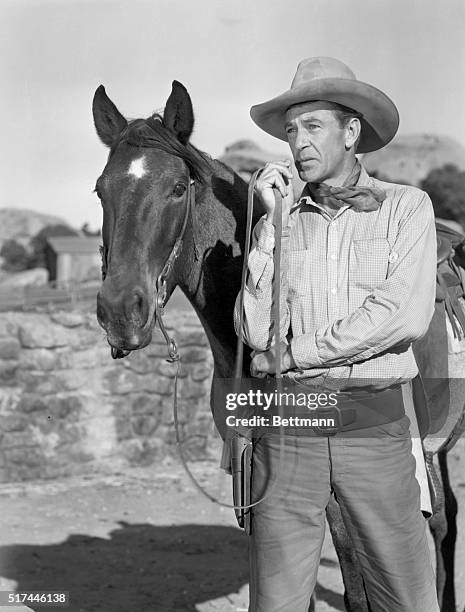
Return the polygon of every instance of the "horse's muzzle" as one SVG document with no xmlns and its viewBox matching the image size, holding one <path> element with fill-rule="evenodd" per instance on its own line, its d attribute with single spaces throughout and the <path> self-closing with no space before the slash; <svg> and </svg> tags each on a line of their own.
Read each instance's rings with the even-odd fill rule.
<svg viewBox="0 0 465 612">
<path fill-rule="evenodd" d="M 119 352 L 118 357 L 123 352 L 131 351 L 143 348 L 151 342 L 153 325 L 146 325 L 149 312 L 148 301 L 143 291 L 138 288 L 130 292 L 121 292 L 116 295 L 105 291 L 103 286 L 97 297 L 97 319 L 102 328 L 106 331 L 108 342 L 112 348 Z"/>
</svg>

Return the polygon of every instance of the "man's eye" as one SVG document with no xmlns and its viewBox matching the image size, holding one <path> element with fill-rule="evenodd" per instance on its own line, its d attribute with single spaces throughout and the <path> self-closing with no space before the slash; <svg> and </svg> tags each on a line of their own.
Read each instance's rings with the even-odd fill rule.
<svg viewBox="0 0 465 612">
<path fill-rule="evenodd" d="M 296 128 L 294 127 L 289 127 L 287 128 L 286 129 L 286 133 L 289 134 L 296 132 Z"/>
<path fill-rule="evenodd" d="M 181 183 L 177 183 L 174 188 L 173 191 L 173 195 L 176 197 L 180 197 L 184 194 L 186 190 L 186 186 L 185 185 Z"/>
</svg>

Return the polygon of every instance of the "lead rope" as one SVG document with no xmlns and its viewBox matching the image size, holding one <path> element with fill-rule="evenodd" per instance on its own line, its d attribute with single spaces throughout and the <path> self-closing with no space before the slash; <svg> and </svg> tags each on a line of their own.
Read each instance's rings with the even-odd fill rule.
<svg viewBox="0 0 465 612">
<path fill-rule="evenodd" d="M 167 335 L 161 318 L 156 317 L 167 342 L 170 355 L 169 362 L 177 362 L 174 384 L 173 414 L 176 443 L 181 464 L 195 488 L 208 499 L 217 505 L 235 510 L 240 526 L 246 526 L 244 513 L 260 503 L 269 496 L 274 488 L 279 477 L 284 447 L 283 425 L 280 425 L 280 443 L 278 469 L 275 479 L 267 489 L 264 495 L 254 502 L 249 504 L 229 504 L 221 501 L 209 493 L 197 480 L 190 469 L 185 458 L 179 431 L 178 408 L 178 401 L 177 394 L 181 360 L 174 340 Z M 275 374 L 279 391 L 282 387 L 280 337 L 280 271 L 282 220 L 282 199 L 277 198 L 274 217 L 275 233 L 274 267 L 273 290 L 273 301 L 274 323 L 273 333 L 276 350 Z M 254 191 L 256 179 L 261 169 L 253 174 L 249 184 L 248 195 L 246 230 L 243 265 L 242 269 L 239 318 L 240 322 L 234 373 L 235 389 L 239 388 L 242 376 L 243 358 L 243 333 L 244 293 L 247 273 L 248 255 L 250 247 L 253 210 Z M 235 473 L 242 472 L 242 450 L 245 445 L 251 445 L 251 430 L 247 428 L 236 429 L 228 428 L 224 442 L 221 463 L 222 467 L 228 467 L 233 475 L 233 482 L 236 486 L 233 490 L 233 499 L 237 499 L 239 492 L 237 483 L 239 479 L 234 477 Z M 171 354 L 170 349 L 174 342 L 175 352 Z M 156 310 L 159 311 L 158 295 Z M 281 407 L 279 403 L 280 417 Z"/>
</svg>

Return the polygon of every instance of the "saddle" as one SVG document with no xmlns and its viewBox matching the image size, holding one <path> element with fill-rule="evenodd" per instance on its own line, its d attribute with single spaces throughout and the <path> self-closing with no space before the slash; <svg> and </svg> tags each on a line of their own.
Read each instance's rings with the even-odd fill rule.
<svg viewBox="0 0 465 612">
<path fill-rule="evenodd" d="M 455 338 L 461 340 L 465 335 L 465 313 L 459 299 L 465 297 L 465 236 L 436 221 L 437 247 L 437 274 L 436 301 L 443 302 Z"/>
<path fill-rule="evenodd" d="M 449 348 L 447 318 L 454 337 L 460 340 L 465 337 L 465 310 L 460 302 L 465 296 L 465 236 L 436 221 L 437 245 L 437 273 L 435 310 L 427 334 L 412 344 L 419 371 L 419 378 L 414 380 L 414 391 L 418 397 L 415 406 L 421 437 L 423 438 L 428 434 L 439 434 L 443 429 L 448 419 L 450 406 L 450 388 L 448 358 Z"/>
</svg>

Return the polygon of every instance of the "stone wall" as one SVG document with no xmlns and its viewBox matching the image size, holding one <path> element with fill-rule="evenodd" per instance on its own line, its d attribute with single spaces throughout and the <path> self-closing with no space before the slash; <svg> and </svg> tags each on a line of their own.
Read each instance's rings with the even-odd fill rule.
<svg viewBox="0 0 465 612">
<path fill-rule="evenodd" d="M 29 313 L 16 312 L 0 313 L 0 482 L 53 477 L 162 461 L 175 452 L 172 404 L 175 365 L 166 362 L 166 348 L 160 331 L 155 331 L 151 345 L 120 360 L 113 360 L 104 333 L 97 324 L 94 312 L 76 311 Z M 209 404 L 209 394 L 212 371 L 212 359 L 205 335 L 193 310 L 175 311 L 168 309 L 166 319 L 169 330 L 174 328 L 182 359 L 182 370 L 179 384 L 181 429 L 188 457 L 197 458 L 218 452 L 218 439 L 214 431 Z"/>
</svg>

